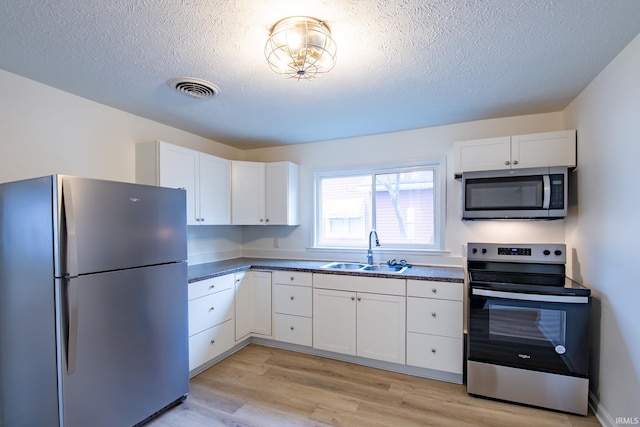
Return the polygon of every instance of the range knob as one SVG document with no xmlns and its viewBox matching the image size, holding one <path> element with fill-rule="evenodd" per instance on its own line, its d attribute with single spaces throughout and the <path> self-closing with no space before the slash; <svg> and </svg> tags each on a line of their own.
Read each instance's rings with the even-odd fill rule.
<svg viewBox="0 0 640 427">
<path fill-rule="evenodd" d="M 486 254 L 487 253 L 487 249 L 485 248 L 483 248 L 482 251 L 483 254 Z"/>
<path fill-rule="evenodd" d="M 475 254 L 479 251 L 478 250 L 477 248 L 472 248 L 472 253 Z"/>
<path fill-rule="evenodd" d="M 562 251 L 560 250 L 555 250 L 554 254 L 557 256 L 558 256 L 562 255 Z"/>
<path fill-rule="evenodd" d="M 551 254 L 550 250 L 546 249 L 543 252 L 544 255 L 547 256 Z"/>
</svg>

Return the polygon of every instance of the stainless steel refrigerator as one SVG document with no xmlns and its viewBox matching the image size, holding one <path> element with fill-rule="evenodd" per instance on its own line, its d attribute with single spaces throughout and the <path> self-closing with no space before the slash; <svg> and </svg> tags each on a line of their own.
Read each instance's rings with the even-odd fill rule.
<svg viewBox="0 0 640 427">
<path fill-rule="evenodd" d="M 88 426 L 131 426 L 144 421 L 157 412 L 183 400 L 189 389 L 188 366 L 186 207 L 185 192 L 180 190 L 56 175 L 0 185 L 0 427 L 45 426 L 83 427 Z"/>
</svg>

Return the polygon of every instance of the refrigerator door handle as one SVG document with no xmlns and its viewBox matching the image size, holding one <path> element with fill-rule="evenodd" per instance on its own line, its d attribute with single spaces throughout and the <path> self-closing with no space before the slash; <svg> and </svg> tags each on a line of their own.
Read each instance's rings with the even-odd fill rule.
<svg viewBox="0 0 640 427">
<path fill-rule="evenodd" d="M 62 183 L 62 192 L 64 207 L 64 215 L 66 234 L 66 270 L 64 273 L 72 277 L 78 276 L 78 267 L 77 244 L 74 210 L 71 180 L 67 178 L 63 178 Z"/>
<path fill-rule="evenodd" d="M 66 278 L 66 303 L 67 307 L 66 314 L 66 323 L 67 327 L 66 346 L 67 374 L 70 375 L 74 373 L 76 368 L 77 342 L 78 326 L 79 287 L 78 282 L 79 278 Z"/>
</svg>

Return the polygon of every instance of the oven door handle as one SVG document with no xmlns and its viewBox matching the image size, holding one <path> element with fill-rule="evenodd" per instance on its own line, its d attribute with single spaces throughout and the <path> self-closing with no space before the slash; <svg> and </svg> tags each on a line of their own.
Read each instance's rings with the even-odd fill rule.
<svg viewBox="0 0 640 427">
<path fill-rule="evenodd" d="M 543 180 L 543 204 L 542 208 L 545 209 L 549 209 L 550 205 L 551 195 L 551 191 L 550 176 L 548 175 L 544 175 L 542 176 Z"/>
<path fill-rule="evenodd" d="M 508 299 L 512 300 L 531 301 L 559 303 L 587 304 L 589 301 L 589 297 L 583 296 L 570 296 L 533 294 L 514 292 L 497 291 L 493 290 L 479 289 L 472 288 L 472 295 L 484 296 L 489 297 Z"/>
</svg>

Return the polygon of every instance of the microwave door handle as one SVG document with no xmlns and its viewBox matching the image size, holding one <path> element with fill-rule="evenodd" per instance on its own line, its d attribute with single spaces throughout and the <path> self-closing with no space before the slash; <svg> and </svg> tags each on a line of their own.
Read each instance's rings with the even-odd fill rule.
<svg viewBox="0 0 640 427">
<path fill-rule="evenodd" d="M 543 209 L 549 209 L 550 205 L 551 195 L 551 190 L 550 179 L 549 175 L 544 175 L 542 176 L 543 180 Z"/>
</svg>

